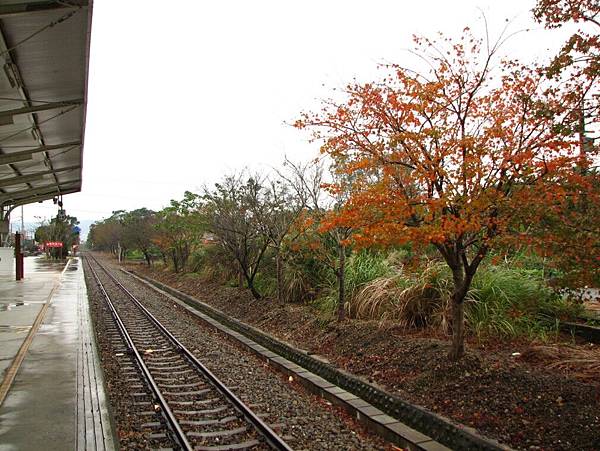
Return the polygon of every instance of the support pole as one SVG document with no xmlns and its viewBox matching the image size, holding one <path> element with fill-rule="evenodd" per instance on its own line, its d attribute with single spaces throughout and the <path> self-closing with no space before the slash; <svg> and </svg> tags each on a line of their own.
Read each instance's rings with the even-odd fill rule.
<svg viewBox="0 0 600 451">
<path fill-rule="evenodd" d="M 15 236 L 15 247 L 16 269 L 16 280 L 18 281 L 23 279 L 24 273 L 23 256 L 21 248 L 21 233 L 16 231 Z"/>
</svg>

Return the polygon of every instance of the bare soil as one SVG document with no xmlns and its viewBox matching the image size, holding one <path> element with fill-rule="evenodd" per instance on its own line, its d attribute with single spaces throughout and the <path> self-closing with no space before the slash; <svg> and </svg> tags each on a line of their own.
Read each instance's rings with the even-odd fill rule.
<svg viewBox="0 0 600 451">
<path fill-rule="evenodd" d="M 308 305 L 279 305 L 272 299 L 254 300 L 248 291 L 206 282 L 192 274 L 176 274 L 157 268 L 135 265 L 134 269 L 195 297 L 237 318 L 296 346 L 325 357 L 333 364 L 381 386 L 402 398 L 476 429 L 481 433 L 517 449 L 560 450 L 600 450 L 600 346 L 574 340 L 568 336 L 557 337 L 556 342 L 543 344 L 529 341 L 476 340 L 472 337 L 468 339 L 466 356 L 456 364 L 448 361 L 449 338 L 432 331 L 409 331 L 372 321 L 347 320 L 339 324 L 321 316 Z"/>
</svg>

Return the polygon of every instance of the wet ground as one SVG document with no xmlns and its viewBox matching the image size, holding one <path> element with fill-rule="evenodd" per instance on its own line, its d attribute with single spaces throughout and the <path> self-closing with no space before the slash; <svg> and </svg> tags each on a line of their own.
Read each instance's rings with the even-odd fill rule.
<svg viewBox="0 0 600 451">
<path fill-rule="evenodd" d="M 56 283 L 65 264 L 64 262 L 47 261 L 42 255 L 38 257 L 25 257 L 24 262 L 24 270 L 25 278 L 20 281 L 15 281 L 13 276 L 0 276 L 0 380 L 2 379 L 7 368 L 20 347 L 35 319 Z"/>
<path fill-rule="evenodd" d="M 0 387 L 8 388 L 9 375 L 15 376 L 4 402 L 0 406 L 0 451 L 31 450 L 59 451 L 75 449 L 98 450 L 112 450 L 113 439 L 104 396 L 102 380 L 87 311 L 87 295 L 80 262 L 74 258 L 64 273 L 65 262 L 48 262 L 42 257 L 25 258 L 25 279 L 17 282 L 7 276 L 0 280 Z M 24 358 L 17 372 L 7 370 L 13 361 L 19 362 L 18 355 Z M 40 328 L 26 339 L 35 322 Z M 24 343 L 27 347 L 27 353 L 18 351 Z"/>
</svg>

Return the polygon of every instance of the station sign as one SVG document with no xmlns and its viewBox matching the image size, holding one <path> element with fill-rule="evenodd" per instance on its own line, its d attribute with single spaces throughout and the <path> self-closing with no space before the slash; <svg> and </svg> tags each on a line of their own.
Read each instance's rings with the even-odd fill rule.
<svg viewBox="0 0 600 451">
<path fill-rule="evenodd" d="M 63 243 L 61 242 L 52 241 L 50 242 L 46 242 L 45 245 L 46 248 L 59 248 L 63 247 Z"/>
</svg>

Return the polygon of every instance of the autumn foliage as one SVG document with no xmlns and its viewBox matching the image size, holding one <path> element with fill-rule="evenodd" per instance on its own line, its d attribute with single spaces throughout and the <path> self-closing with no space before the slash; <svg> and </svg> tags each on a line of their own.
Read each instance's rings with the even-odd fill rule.
<svg viewBox="0 0 600 451">
<path fill-rule="evenodd" d="M 497 61 L 498 46 L 480 42 L 466 29 L 459 41 L 416 39 L 417 52 L 430 68 L 419 73 L 397 65 L 385 66 L 385 76 L 378 82 L 348 85 L 340 101 L 325 101 L 322 111 L 304 114 L 296 123 L 296 127 L 311 129 L 314 138 L 322 142 L 321 151 L 331 157 L 352 182 L 351 195 L 344 207 L 330 217 L 328 227 L 352 226 L 355 230 L 353 242 L 360 246 L 395 244 L 409 242 L 431 244 L 437 249 L 452 271 L 454 284 L 453 300 L 453 359 L 463 354 L 463 302 L 479 265 L 491 249 L 511 239 L 523 240 L 529 229 L 548 209 L 560 209 L 580 196 L 587 183 L 575 169 L 589 164 L 592 154 L 580 155 L 579 139 L 573 133 L 579 101 L 573 94 L 577 81 L 552 84 L 543 72 L 514 61 Z"/>
<path fill-rule="evenodd" d="M 558 28 L 569 22 L 577 24 L 581 27 L 568 39 L 552 62 L 548 69 L 549 75 L 559 75 L 565 68 L 572 67 L 588 78 L 588 84 L 598 77 L 600 70 L 600 38 L 597 34 L 600 30 L 600 4 L 595 0 L 538 0 L 537 4 L 533 11 L 535 19 L 549 28 Z"/>
</svg>

